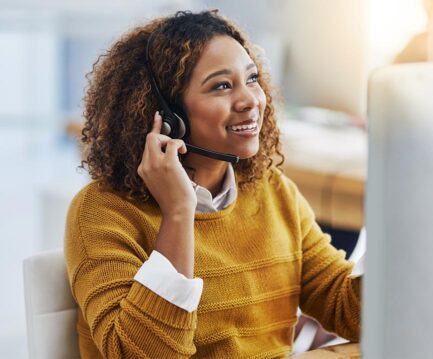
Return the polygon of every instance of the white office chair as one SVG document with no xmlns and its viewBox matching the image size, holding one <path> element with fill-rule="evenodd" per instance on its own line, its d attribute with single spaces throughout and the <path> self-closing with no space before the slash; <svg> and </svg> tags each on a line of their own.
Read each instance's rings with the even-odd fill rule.
<svg viewBox="0 0 433 359">
<path fill-rule="evenodd" d="M 78 308 L 72 296 L 68 283 L 63 254 L 63 250 L 59 249 L 34 255 L 25 259 L 23 263 L 24 284 L 29 358 L 34 359 L 60 359 L 79 358 L 78 337 L 76 331 L 77 312 Z"/>
</svg>

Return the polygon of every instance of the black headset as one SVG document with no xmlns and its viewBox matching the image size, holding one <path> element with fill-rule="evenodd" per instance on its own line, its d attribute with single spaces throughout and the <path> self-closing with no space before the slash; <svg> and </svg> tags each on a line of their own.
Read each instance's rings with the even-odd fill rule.
<svg viewBox="0 0 433 359">
<path fill-rule="evenodd" d="M 163 122 L 161 133 L 172 138 L 182 139 L 189 131 L 189 123 L 185 114 L 182 116 L 187 120 L 183 120 L 176 112 L 172 111 L 160 91 L 153 73 L 149 53 L 150 45 L 152 38 L 155 33 L 151 33 L 147 42 L 145 54 L 145 61 L 149 76 L 152 90 L 158 101 L 161 108 L 160 112 Z M 210 158 L 228 162 L 235 164 L 239 162 L 239 156 L 217 152 L 206 149 L 185 143 L 188 151 L 194 153 Z"/>
</svg>

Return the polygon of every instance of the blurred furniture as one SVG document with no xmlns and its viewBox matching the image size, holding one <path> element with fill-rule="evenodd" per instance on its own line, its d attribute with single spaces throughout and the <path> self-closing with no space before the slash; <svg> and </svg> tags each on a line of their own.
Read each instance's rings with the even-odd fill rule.
<svg viewBox="0 0 433 359">
<path fill-rule="evenodd" d="M 428 32 L 423 32 L 413 36 L 403 49 L 396 56 L 393 61 L 394 64 L 410 63 L 423 62 L 428 61 Z"/>
<path fill-rule="evenodd" d="M 315 350 L 301 354 L 293 356 L 290 358 L 303 359 L 361 359 L 361 354 L 359 344 L 355 343 L 347 343 L 349 344 L 344 344 L 333 346 L 326 347 Z"/>
<path fill-rule="evenodd" d="M 433 16 L 431 16 L 428 23 L 428 61 L 433 61 Z"/>
<path fill-rule="evenodd" d="M 367 153 L 367 135 L 365 130 L 351 126 L 324 126 L 293 120 L 287 120 L 280 123 L 282 144 L 285 157 L 285 162 L 282 167 L 285 174 L 295 182 L 314 210 L 318 221 L 331 227 L 346 230 L 359 231 L 364 224 L 364 188 L 366 175 Z"/>
<path fill-rule="evenodd" d="M 83 121 L 70 119 L 72 120 L 67 121 L 64 127 L 65 133 L 70 136 L 78 140 L 82 137 L 83 123 Z"/>
<path fill-rule="evenodd" d="M 59 249 L 34 255 L 25 259 L 23 263 L 24 287 L 27 328 L 27 334 L 29 358 L 34 359 L 61 359 L 79 358 L 78 336 L 76 332 L 77 306 L 72 296 L 68 282 L 63 255 L 63 250 Z"/>
</svg>

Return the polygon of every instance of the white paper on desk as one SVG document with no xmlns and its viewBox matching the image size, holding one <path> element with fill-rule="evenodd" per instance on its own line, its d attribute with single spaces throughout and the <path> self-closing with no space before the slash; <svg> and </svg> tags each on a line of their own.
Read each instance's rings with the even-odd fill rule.
<svg viewBox="0 0 433 359">
<path fill-rule="evenodd" d="M 350 260 L 354 261 L 355 264 L 349 277 L 351 278 L 355 278 L 363 275 L 365 271 L 364 261 L 365 261 L 366 246 L 367 236 L 365 227 L 363 227 L 360 232 L 357 244 L 351 256 Z"/>
<path fill-rule="evenodd" d="M 361 257 L 358 262 L 356 262 L 349 277 L 350 278 L 354 278 L 362 276 L 364 273 L 364 264 L 365 252 Z"/>
</svg>

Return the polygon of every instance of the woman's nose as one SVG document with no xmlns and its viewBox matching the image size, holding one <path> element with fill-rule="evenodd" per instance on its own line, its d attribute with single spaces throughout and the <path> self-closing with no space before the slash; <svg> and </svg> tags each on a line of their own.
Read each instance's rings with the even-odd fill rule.
<svg viewBox="0 0 433 359">
<path fill-rule="evenodd" d="M 253 88 L 251 88 L 247 85 L 243 85 L 239 90 L 235 101 L 235 110 L 241 112 L 257 107 L 259 104 L 259 99 Z"/>
</svg>

